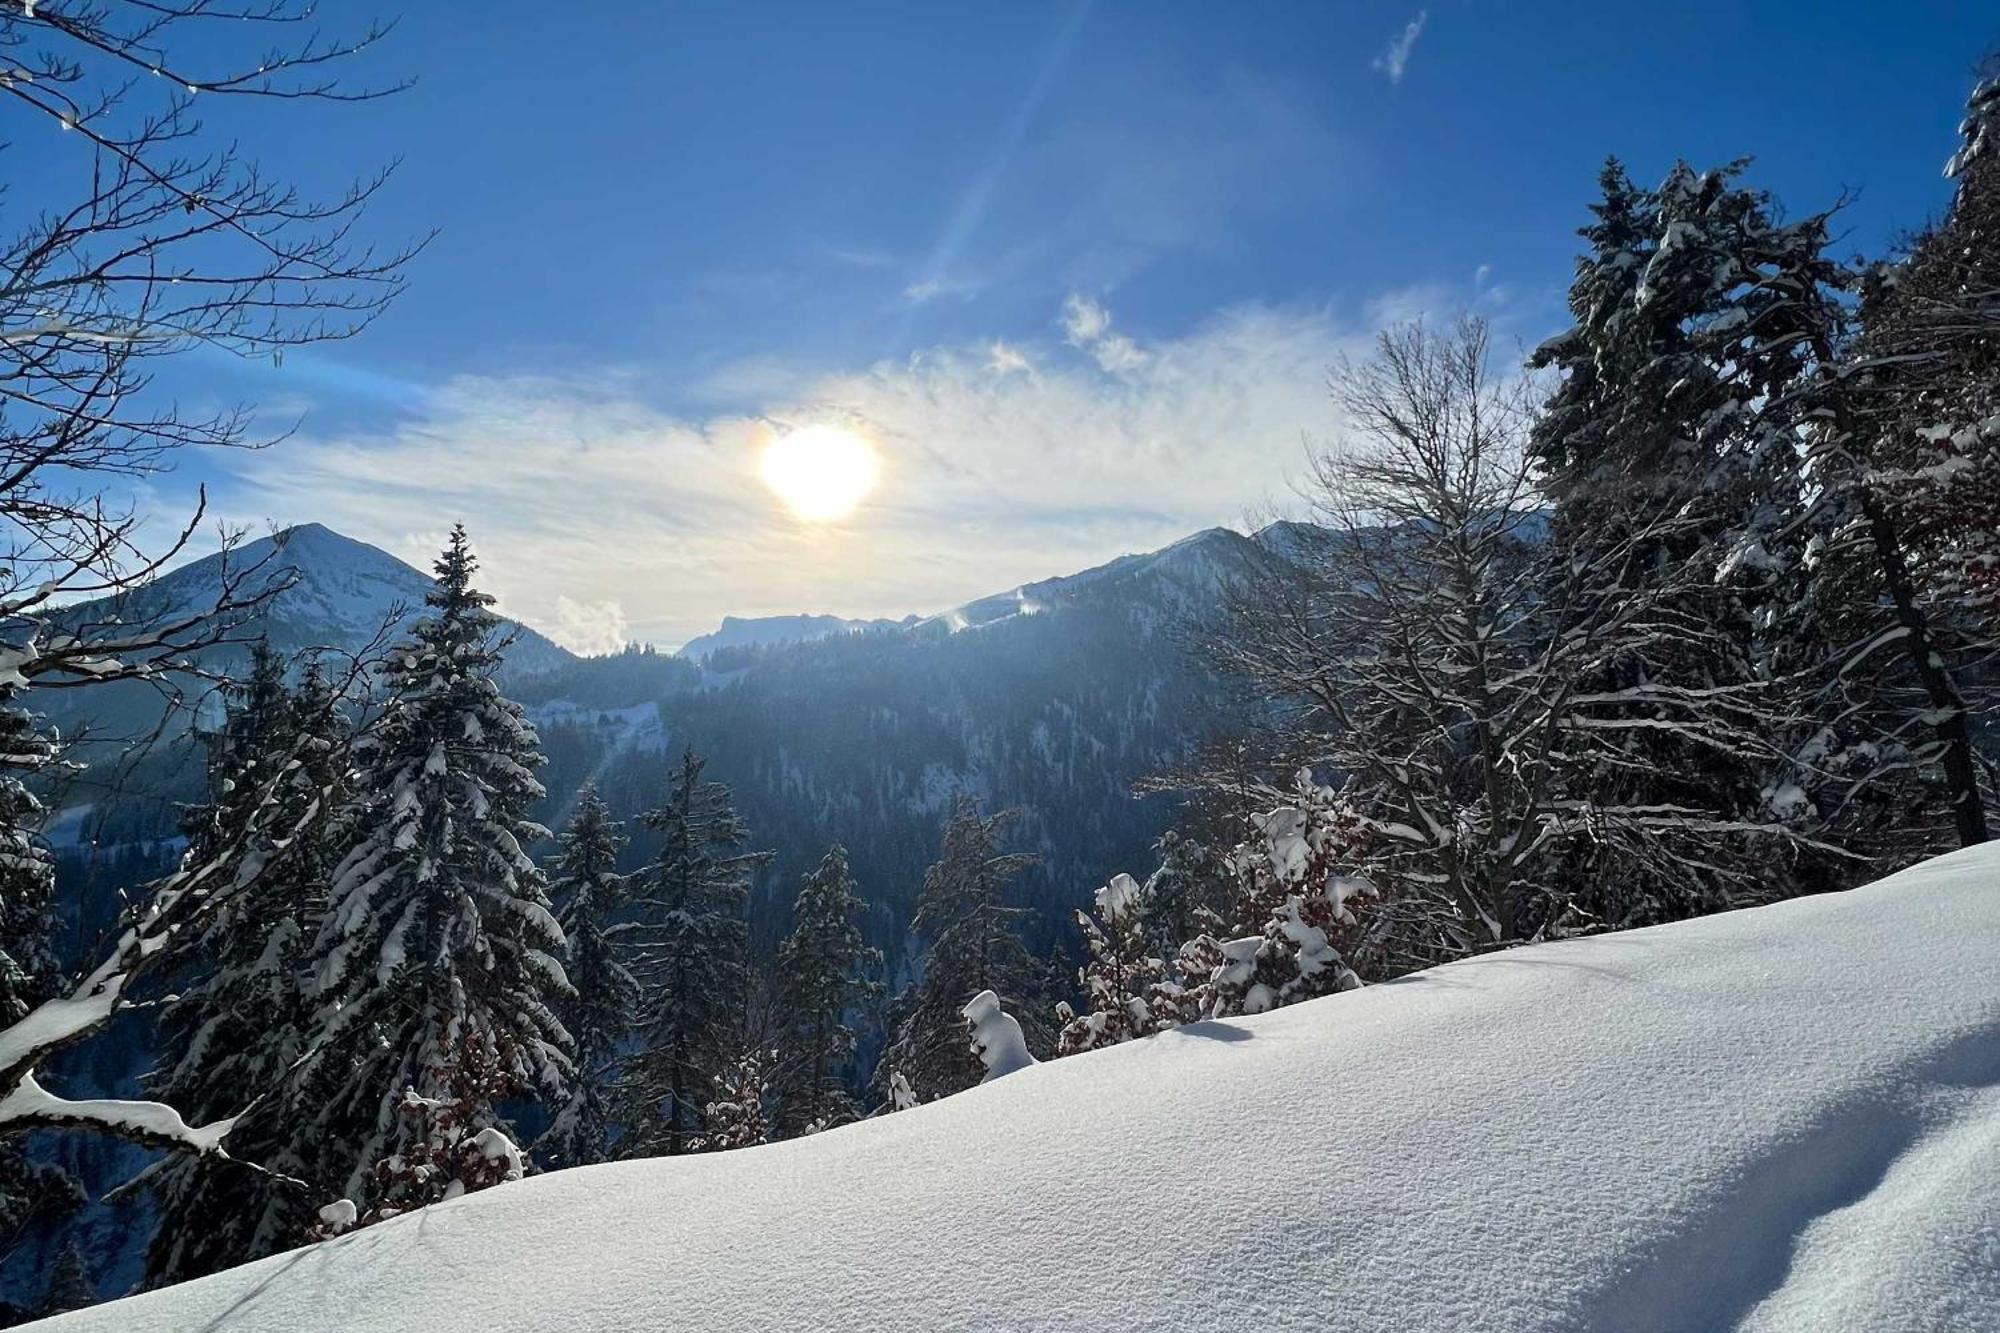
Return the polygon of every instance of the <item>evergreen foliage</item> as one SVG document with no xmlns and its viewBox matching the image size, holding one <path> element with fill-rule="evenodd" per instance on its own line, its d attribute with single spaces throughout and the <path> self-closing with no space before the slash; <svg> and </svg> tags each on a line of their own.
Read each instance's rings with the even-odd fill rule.
<svg viewBox="0 0 2000 1333">
<path fill-rule="evenodd" d="M 639 1013 L 641 990 L 628 965 L 619 918 L 630 892 L 627 879 L 615 870 L 625 837 L 592 784 L 585 783 L 564 832 L 551 894 L 566 941 L 566 972 L 574 993 L 559 1008 L 572 1039 L 575 1071 L 566 1096 L 535 1146 L 538 1158 L 549 1167 L 588 1165 L 611 1158 L 615 1095 L 624 1043 Z"/>
<path fill-rule="evenodd" d="M 857 1035 L 846 1021 L 849 1014 L 883 991 L 873 976 L 881 966 L 881 952 L 866 946 L 854 917 L 867 909 L 857 892 L 844 847 L 835 844 L 803 882 L 794 907 L 792 932 L 779 948 L 777 959 L 778 999 L 785 1026 L 785 1061 L 780 1077 L 780 1123 L 789 1135 L 810 1127 L 825 1128 L 853 1119 L 857 1112 L 850 1092 Z"/>
<path fill-rule="evenodd" d="M 543 793 L 533 773 L 540 760 L 535 732 L 493 680 L 500 661 L 490 597 L 471 586 L 476 566 L 462 528 L 456 528 L 436 566 L 437 585 L 407 641 L 393 649 L 383 674 L 386 710 L 361 744 L 353 802 L 345 818 L 355 840 L 332 876 L 330 911 L 316 943 L 317 1027 L 312 1040 L 332 1081 L 312 1129 L 334 1158 L 324 1175 L 349 1195 L 382 1178 L 377 1166 L 409 1159 L 426 1140 L 424 1119 L 405 1114 L 405 1106 L 458 1098 L 453 1127 L 465 1139 L 501 1124 L 495 1101 L 519 1091 L 560 1098 L 570 1075 L 569 1037 L 552 1007 L 571 992 L 556 955 L 564 938 L 548 907 L 543 878 L 523 847 L 546 834 L 525 812 Z M 371 1197 L 369 1207 L 398 1205 Z"/>
<path fill-rule="evenodd" d="M 736 814 L 727 787 L 704 779 L 705 761 L 688 748 L 672 772 L 665 804 L 641 817 L 641 823 L 660 838 L 660 850 L 649 867 L 634 878 L 633 972 L 641 990 L 642 1045 L 628 1063 L 624 1091 L 627 1114 L 625 1155 L 677 1154 L 688 1151 L 701 1128 L 705 1096 L 740 1040 L 739 1023 L 747 997 L 745 906 L 753 873 L 770 859 L 768 853 L 742 851 L 750 834 Z"/>
</svg>

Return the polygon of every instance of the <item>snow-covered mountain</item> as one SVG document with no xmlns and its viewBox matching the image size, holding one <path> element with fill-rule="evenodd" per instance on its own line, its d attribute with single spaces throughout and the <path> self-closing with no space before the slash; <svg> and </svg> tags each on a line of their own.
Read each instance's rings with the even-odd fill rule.
<svg viewBox="0 0 2000 1333">
<path fill-rule="evenodd" d="M 1480 1329 L 1485 1330 L 1969 1330 L 1999 1327 L 2000 1002 L 1990 947 L 2000 928 L 2000 851 L 1985 846 L 1936 859 L 1869 887 L 1647 930 L 1520 948 L 1248 1019 L 1208 1023 L 1018 1072 L 944 1101 L 775 1146 L 565 1171 L 503 1186 L 214 1277 L 57 1319 L 56 1330 L 379 1330 L 872 1330 Z"/>
<path fill-rule="evenodd" d="M 144 621 L 177 610 L 197 610 L 211 605 L 232 578 L 250 589 L 290 582 L 261 609 L 255 626 L 278 647 L 287 651 L 317 646 L 355 649 L 367 643 L 391 616 L 403 623 L 422 611 L 424 597 L 433 585 L 430 576 L 377 547 L 342 535 L 318 523 L 307 523 L 244 544 L 236 550 L 199 559 L 172 570 L 122 600 L 118 613 L 129 621 Z M 515 638 L 507 658 L 511 671 L 540 671 L 573 660 L 571 654 L 529 627 L 513 626 Z M 107 601 L 76 607 L 76 613 L 87 617 L 111 608 Z"/>
</svg>

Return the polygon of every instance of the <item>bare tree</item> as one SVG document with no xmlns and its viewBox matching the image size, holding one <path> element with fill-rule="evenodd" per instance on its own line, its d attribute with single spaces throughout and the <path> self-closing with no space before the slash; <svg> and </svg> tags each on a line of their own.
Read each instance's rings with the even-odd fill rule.
<svg viewBox="0 0 2000 1333">
<path fill-rule="evenodd" d="M 1652 538 L 1643 532 L 1615 553 L 1577 561 L 1550 547 L 1524 446 L 1532 401 L 1527 383 L 1492 371 L 1487 326 L 1469 318 L 1440 333 L 1415 323 L 1382 334 L 1373 359 L 1337 366 L 1331 388 L 1351 434 L 1348 446 L 1318 458 L 1308 496 L 1326 532 L 1292 561 L 1245 585 L 1214 648 L 1223 663 L 1293 707 L 1292 724 L 1321 764 L 1347 776 L 1350 796 L 1375 835 L 1363 869 L 1385 892 L 1375 918 L 1387 971 L 1603 923 L 1613 876 L 1670 881 L 1699 857 L 1695 844 L 1720 837 L 1796 834 L 1781 825 L 1738 821 L 1695 806 L 1627 803 L 1621 774 L 1646 762 L 1630 738 L 1662 727 L 1708 752 L 1768 756 L 1766 700 L 1755 686 L 1698 691 L 1623 678 L 1616 667 L 1633 648 L 1669 636 L 1693 641 L 1710 632 L 1685 600 L 1634 591 L 1618 565 Z"/>
<path fill-rule="evenodd" d="M 194 107 L 246 107 L 277 101 L 370 99 L 394 88 L 348 88 L 337 77 L 340 65 L 386 32 L 379 24 L 331 40 L 313 30 L 314 6 L 294 0 L 21 0 L 0 8 L 0 100 L 21 132 L 60 135 L 59 145 L 32 174 L 15 173 L 4 197 L 11 230 L 0 237 L 0 876 L 0 906 L 46 901 L 53 875 L 35 832 L 41 809 L 28 784 L 49 767 L 56 745 L 21 707 L 29 690 L 138 678 L 159 682 L 196 666 L 194 654 L 234 637 L 283 582 L 237 563 L 209 605 L 171 606 L 133 594 L 188 545 L 204 516 L 203 496 L 166 532 L 145 531 L 146 512 L 117 492 L 164 470 L 188 447 L 259 448 L 285 432 L 257 435 L 249 408 L 187 412 L 155 378 L 162 363 L 199 346 L 253 358 L 359 332 L 396 296 L 412 246 L 378 251 L 357 239 L 356 226 L 387 173 L 367 177 L 328 199 L 311 199 L 206 130 Z M 65 993 L 51 976 L 23 977 L 3 951 L 7 1029 L 0 1029 L 0 1135 L 51 1125 L 84 1124 L 157 1143 L 217 1152 L 227 1124 L 191 1130 L 168 1108 L 145 1103 L 67 1102 L 44 1091 L 33 1076 L 47 1056 L 101 1028 L 129 998 L 129 984 L 172 934 L 241 885 L 221 860 L 187 864 L 131 913 L 108 957 Z M 109 598 L 102 616 L 73 610 L 78 601 Z"/>
</svg>

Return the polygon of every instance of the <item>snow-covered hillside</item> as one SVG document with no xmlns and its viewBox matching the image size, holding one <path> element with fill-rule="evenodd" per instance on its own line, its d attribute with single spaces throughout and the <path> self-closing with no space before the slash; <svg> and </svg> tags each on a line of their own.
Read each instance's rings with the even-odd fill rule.
<svg viewBox="0 0 2000 1333">
<path fill-rule="evenodd" d="M 612 1165 L 530 1179 L 200 1282 L 56 1320 L 62 1330 L 879 1329 L 1992 1329 L 2000 1314 L 2000 848 L 1944 857 L 1861 890 L 1639 932 L 1519 949 L 1242 1021 L 1209 1024 L 1027 1070 L 943 1102 L 799 1141 L 709 1157 Z"/>
</svg>

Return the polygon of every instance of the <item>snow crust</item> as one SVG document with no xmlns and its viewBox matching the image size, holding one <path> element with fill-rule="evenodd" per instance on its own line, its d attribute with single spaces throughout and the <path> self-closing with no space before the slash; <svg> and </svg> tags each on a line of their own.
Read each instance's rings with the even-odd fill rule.
<svg viewBox="0 0 2000 1333">
<path fill-rule="evenodd" d="M 1656 929 L 1524 948 L 1241 1020 L 1198 1023 L 1156 1037 L 1026 1068 L 955 1097 L 791 1142 L 723 1154 L 587 1168 L 520 1181 L 182 1287 L 64 1316 L 53 1328 L 291 1330 L 336 1322 L 351 1330 L 1090 1330 L 1283 1329 L 1956 1330 L 2000 1325 L 2000 847 L 1944 856 L 1867 888 Z"/>
</svg>

